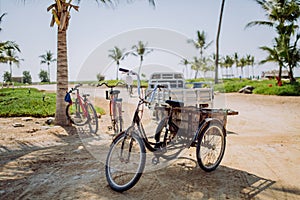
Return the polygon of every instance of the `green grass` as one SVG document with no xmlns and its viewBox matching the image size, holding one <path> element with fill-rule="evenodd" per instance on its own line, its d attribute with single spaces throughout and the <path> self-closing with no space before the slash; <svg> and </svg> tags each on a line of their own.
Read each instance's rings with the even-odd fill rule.
<svg viewBox="0 0 300 200">
<path fill-rule="evenodd" d="M 55 112 L 56 97 L 55 93 L 45 93 L 44 91 L 40 91 L 34 88 L 17 88 L 13 89 L 9 88 L 0 89 L 0 117 L 17 117 L 24 116 L 41 117 L 54 116 Z M 43 99 L 44 96 L 44 101 Z"/>
<path fill-rule="evenodd" d="M 296 83 L 292 84 L 291 84 L 287 82 L 283 82 L 283 85 L 279 87 L 279 86 L 276 85 L 276 80 L 253 80 L 241 79 L 243 80 L 235 79 L 224 79 L 222 83 L 215 85 L 214 91 L 225 92 L 237 92 L 242 88 L 248 85 L 254 87 L 253 93 L 256 94 L 270 95 L 287 96 L 300 96 L 300 84 L 299 79 Z"/>
<path fill-rule="evenodd" d="M 56 93 L 49 93 L 44 91 L 40 91 L 34 88 L 14 88 L 16 89 L 8 88 L 0 89 L 0 117 L 23 117 L 27 116 L 36 117 L 47 117 L 55 115 L 56 105 Z M 95 107 L 96 111 L 101 114 L 101 115 L 105 113 L 104 109 L 99 107 Z"/>
</svg>

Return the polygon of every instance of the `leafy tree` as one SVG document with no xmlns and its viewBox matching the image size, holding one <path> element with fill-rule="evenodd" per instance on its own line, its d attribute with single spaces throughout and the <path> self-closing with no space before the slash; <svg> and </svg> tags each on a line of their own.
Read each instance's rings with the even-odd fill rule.
<svg viewBox="0 0 300 200">
<path fill-rule="evenodd" d="M 113 59 L 116 63 L 117 65 L 116 80 L 118 80 L 118 76 L 119 70 L 120 61 L 124 59 L 124 55 L 125 49 L 121 49 L 116 46 L 112 49 L 108 51 L 112 54 L 109 54 L 109 57 Z"/>
<path fill-rule="evenodd" d="M 49 78 L 47 71 L 45 70 L 41 70 L 39 74 L 39 79 L 40 77 L 41 82 L 49 82 L 48 76 Z"/>
<path fill-rule="evenodd" d="M 23 71 L 23 83 L 33 84 L 32 83 L 32 79 L 31 75 L 29 71 Z"/>
<path fill-rule="evenodd" d="M 144 59 L 144 55 L 145 56 L 151 52 L 152 52 L 152 50 L 148 48 L 147 47 L 148 43 L 145 43 L 145 44 L 141 41 L 140 40 L 136 46 L 135 44 L 132 48 L 133 50 L 132 54 L 135 56 L 139 56 L 140 58 L 140 63 L 138 71 L 139 76 L 140 74 L 140 73 L 142 65 Z"/>
<path fill-rule="evenodd" d="M 3 77 L 3 81 L 6 82 L 12 82 L 11 78 L 11 74 L 7 71 L 5 71 Z"/>
<path fill-rule="evenodd" d="M 56 62 L 57 60 L 53 57 L 53 53 L 49 50 L 50 51 L 46 51 L 46 53 L 42 55 L 41 55 L 38 57 L 42 59 L 41 60 L 40 63 L 43 64 L 47 64 L 48 69 L 48 73 L 49 77 L 48 78 L 49 82 L 51 81 L 50 76 L 50 65 L 52 62 Z"/>
</svg>

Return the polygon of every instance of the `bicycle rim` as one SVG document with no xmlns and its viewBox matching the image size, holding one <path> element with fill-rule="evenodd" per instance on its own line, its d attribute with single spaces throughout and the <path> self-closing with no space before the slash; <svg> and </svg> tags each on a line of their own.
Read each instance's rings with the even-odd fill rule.
<svg viewBox="0 0 300 200">
<path fill-rule="evenodd" d="M 146 155 L 145 148 L 143 143 L 140 137 L 135 134 L 129 136 L 124 133 L 117 137 L 112 144 L 106 160 L 106 169 L 105 167 L 107 181 L 112 189 L 116 191 L 121 192 L 125 191 L 133 187 L 137 183 L 141 176 L 145 166 Z"/>
<path fill-rule="evenodd" d="M 67 115 L 71 122 L 72 123 L 79 126 L 85 125 L 88 120 L 89 119 L 85 116 L 83 111 L 77 100 L 73 103 L 68 105 L 66 109 L 67 109 Z"/>
<path fill-rule="evenodd" d="M 197 150 L 197 160 L 200 167 L 204 170 L 208 172 L 212 171 L 216 169 L 220 163 L 223 157 L 225 149 L 226 142 L 224 129 L 223 128 L 220 124 L 216 123 L 210 123 L 204 130 L 200 137 L 200 140 L 198 141 Z"/>
<path fill-rule="evenodd" d="M 92 133 L 97 133 L 98 129 L 98 119 L 97 114 L 95 109 L 91 103 L 88 103 L 87 106 L 87 110 L 89 117 L 89 122 L 88 122 L 91 134 Z"/>
</svg>

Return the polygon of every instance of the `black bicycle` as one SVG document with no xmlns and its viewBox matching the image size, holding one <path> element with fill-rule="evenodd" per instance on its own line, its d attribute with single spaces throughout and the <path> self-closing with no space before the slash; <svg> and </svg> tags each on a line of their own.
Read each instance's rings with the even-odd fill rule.
<svg viewBox="0 0 300 200">
<path fill-rule="evenodd" d="M 174 159 L 183 148 L 196 147 L 197 160 L 200 167 L 204 170 L 208 172 L 215 170 L 221 162 L 225 151 L 226 137 L 226 132 L 225 128 L 226 122 L 227 112 L 222 109 L 206 109 L 204 105 L 196 107 L 184 107 L 183 103 L 170 100 L 166 101 L 167 106 L 157 106 L 156 111 L 163 110 L 163 114 L 154 134 L 155 141 L 150 141 L 147 136 L 143 127 L 141 119 L 144 104 L 148 104 L 152 101 L 155 91 L 164 86 L 156 85 L 152 92 L 144 97 L 141 96 L 140 88 L 140 79 L 138 73 L 120 67 L 120 71 L 128 73 L 137 77 L 139 100 L 134 115 L 131 126 L 126 130 L 115 137 L 110 147 L 107 157 L 105 170 L 106 174 L 106 178 L 111 188 L 116 191 L 121 192 L 125 191 L 133 187 L 139 180 L 145 168 L 146 156 L 146 149 L 154 154 L 152 161 L 154 165 L 158 164 L 160 158 L 169 159 Z M 179 149 L 175 154 L 168 154 L 169 151 L 175 148 Z M 186 126 L 182 130 L 181 126 Z"/>
</svg>

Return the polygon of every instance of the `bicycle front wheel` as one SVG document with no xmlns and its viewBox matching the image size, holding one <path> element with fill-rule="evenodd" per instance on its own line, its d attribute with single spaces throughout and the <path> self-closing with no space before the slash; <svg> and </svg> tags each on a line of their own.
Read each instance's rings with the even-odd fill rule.
<svg viewBox="0 0 300 200">
<path fill-rule="evenodd" d="M 86 111 L 87 109 L 89 120 L 88 118 L 88 123 L 90 130 L 91 133 L 97 133 L 98 129 L 98 119 L 96 111 L 94 107 L 91 103 L 87 103 Z"/>
<path fill-rule="evenodd" d="M 69 119 L 70 119 L 71 123 L 76 124 L 74 125 L 82 126 L 86 124 L 88 120 L 88 119 L 85 115 L 83 110 L 80 105 L 78 101 L 78 99 L 76 99 L 72 104 L 68 104 L 66 108 L 66 114 Z"/>
<path fill-rule="evenodd" d="M 111 188 L 116 191 L 121 192 L 125 191 L 133 187 L 137 183 L 141 176 L 143 172 L 145 166 L 146 158 L 146 152 L 144 144 L 142 140 L 139 136 L 134 133 L 128 135 L 124 133 L 116 137 L 110 148 L 108 155 L 107 155 L 105 171 L 106 173 L 106 178 Z"/>
<path fill-rule="evenodd" d="M 215 122 L 209 122 L 209 123 L 203 130 L 198 140 L 196 152 L 198 164 L 204 171 L 208 172 L 212 171 L 216 169 L 220 163 L 223 157 L 225 150 L 226 141 L 225 134 L 225 130 L 222 125 L 221 123 Z"/>
</svg>

